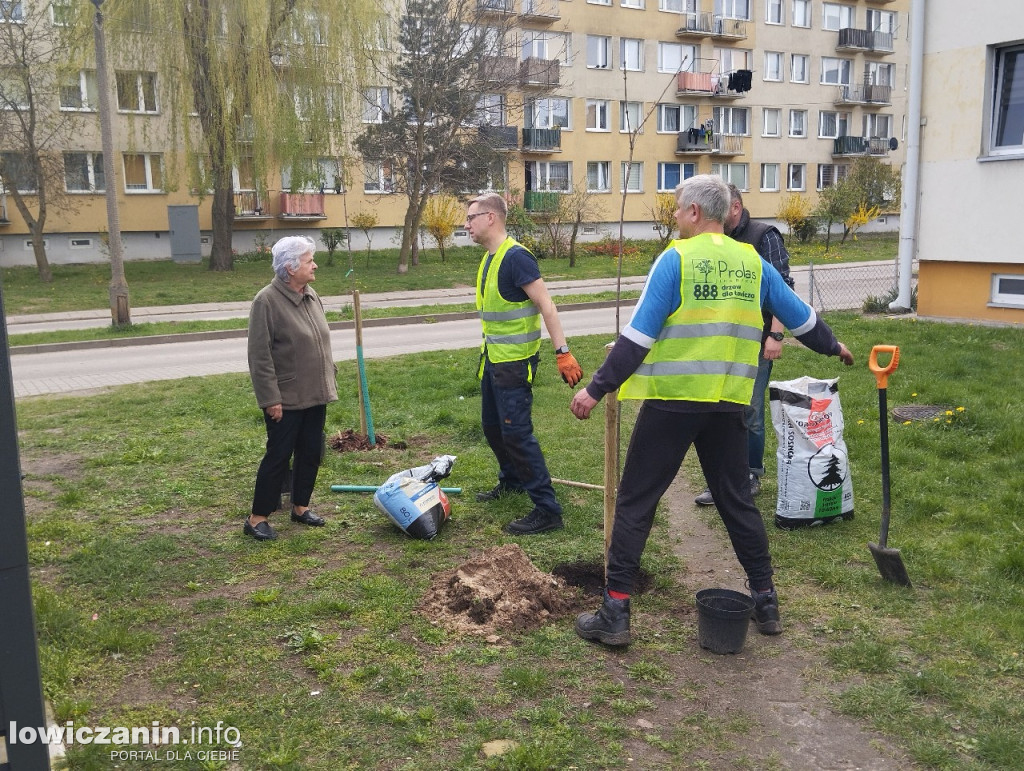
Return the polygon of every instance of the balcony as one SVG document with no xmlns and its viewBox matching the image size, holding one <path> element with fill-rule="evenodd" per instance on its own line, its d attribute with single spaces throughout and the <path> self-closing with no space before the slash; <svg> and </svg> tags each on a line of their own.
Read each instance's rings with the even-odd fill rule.
<svg viewBox="0 0 1024 771">
<path fill-rule="evenodd" d="M 844 28 L 839 30 L 838 35 L 837 50 L 850 50 L 871 52 L 885 54 L 894 53 L 893 40 L 893 34 L 878 31 L 864 30 L 852 28 Z"/>
<path fill-rule="evenodd" d="M 476 6 L 479 16 L 504 16 L 514 14 L 514 0 L 477 0 Z"/>
<path fill-rule="evenodd" d="M 523 20 L 530 23 L 539 24 L 550 24 L 559 19 L 560 15 L 558 8 L 558 4 L 559 0 L 521 0 L 521 10 L 520 15 Z"/>
<path fill-rule="evenodd" d="M 860 86 L 840 85 L 833 104 L 840 105 L 850 105 L 854 104 L 869 105 L 891 105 L 891 86 L 883 85 L 864 84 Z"/>
<path fill-rule="evenodd" d="M 681 25 L 677 28 L 676 33 L 677 37 L 700 38 L 711 36 L 712 22 L 712 14 L 708 13 L 685 12 L 681 14 Z"/>
<path fill-rule="evenodd" d="M 559 60 L 550 60 L 531 57 L 522 61 L 520 68 L 520 84 L 525 87 L 539 87 L 546 88 L 559 86 L 560 64 Z"/>
<path fill-rule="evenodd" d="M 676 155 L 690 155 L 709 154 L 713 151 L 715 135 L 699 128 L 695 128 L 684 131 L 678 133 L 677 138 Z"/>
<path fill-rule="evenodd" d="M 713 139 L 713 153 L 725 156 L 738 156 L 744 154 L 743 143 L 743 136 L 737 135 L 715 135 Z"/>
<path fill-rule="evenodd" d="M 832 157 L 861 156 L 887 156 L 890 150 L 890 140 L 885 138 L 872 138 L 849 136 L 844 135 L 834 139 Z"/>
<path fill-rule="evenodd" d="M 526 191 L 524 194 L 524 207 L 526 211 L 535 214 L 551 214 L 558 210 L 560 193 L 554 192 Z"/>
<path fill-rule="evenodd" d="M 265 220 L 272 218 L 266 210 L 265 203 L 260 193 L 254 190 L 244 190 L 234 192 L 233 199 L 235 218 L 241 220 Z"/>
<path fill-rule="evenodd" d="M 279 219 L 293 221 L 312 221 L 326 219 L 323 193 L 298 193 L 282 192 L 280 198 L 280 210 Z"/>
<path fill-rule="evenodd" d="M 560 128 L 545 129 L 529 128 L 523 128 L 523 134 L 522 151 L 533 153 L 546 153 L 560 152 Z"/>
<path fill-rule="evenodd" d="M 698 95 L 708 96 L 714 93 L 715 87 L 711 73 L 693 72 L 679 72 L 677 75 L 677 96 Z"/>
<path fill-rule="evenodd" d="M 676 37 L 699 38 L 707 37 L 730 40 L 741 40 L 747 38 L 747 20 L 729 18 L 711 13 L 683 12 L 681 16 L 681 23 L 676 32 Z"/>
<path fill-rule="evenodd" d="M 712 19 L 711 30 L 711 37 L 720 39 L 741 40 L 747 38 L 747 20 L 729 18 L 715 15 Z"/>
<path fill-rule="evenodd" d="M 478 131 L 481 141 L 495 150 L 500 151 L 510 151 L 518 149 L 518 130 L 516 126 L 500 125 L 492 126 L 479 126 Z"/>
<path fill-rule="evenodd" d="M 480 79 L 491 87 L 498 86 L 508 88 L 518 83 L 518 60 L 512 56 L 486 56 L 480 60 Z"/>
</svg>

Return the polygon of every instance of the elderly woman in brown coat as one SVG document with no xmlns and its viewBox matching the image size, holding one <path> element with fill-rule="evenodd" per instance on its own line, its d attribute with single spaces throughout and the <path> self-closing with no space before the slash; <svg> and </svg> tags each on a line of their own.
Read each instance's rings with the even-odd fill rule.
<svg viewBox="0 0 1024 771">
<path fill-rule="evenodd" d="M 320 465 L 327 403 L 337 400 L 336 369 L 331 352 L 330 335 L 321 299 L 309 285 L 315 278 L 314 242 L 306 237 L 293 236 L 280 239 L 272 247 L 274 280 L 256 295 L 250 311 L 248 333 L 248 362 L 256 399 L 264 414 L 267 436 L 266 450 L 258 469 L 251 512 L 244 524 L 244 533 L 258 540 L 273 540 L 278 536 L 268 521 L 269 515 L 279 508 L 281 491 L 293 456 L 291 487 L 291 521 L 309 526 L 323 526 L 326 521 L 308 508 Z"/>
</svg>

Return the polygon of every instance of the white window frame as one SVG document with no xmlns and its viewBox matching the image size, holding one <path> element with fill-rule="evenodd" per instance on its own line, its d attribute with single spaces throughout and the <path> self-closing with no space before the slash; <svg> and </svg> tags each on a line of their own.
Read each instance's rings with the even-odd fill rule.
<svg viewBox="0 0 1024 771">
<path fill-rule="evenodd" d="M 992 274 L 990 306 L 999 307 L 1024 308 L 1024 274 Z M 1015 291 L 1011 292 L 1005 290 L 1011 288 L 1011 283 L 1013 289 L 1021 288 L 1019 292 Z"/>
<path fill-rule="evenodd" d="M 751 20 L 752 4 L 751 0 L 715 0 L 714 5 L 714 14 L 728 19 L 747 20 Z"/>
<path fill-rule="evenodd" d="M 882 138 L 887 139 L 894 136 L 894 119 L 892 115 L 881 113 L 865 113 L 862 117 L 862 136 L 866 138 Z"/>
<path fill-rule="evenodd" d="M 800 28 L 810 28 L 812 25 L 812 5 L 811 0 L 793 0 L 791 8 L 791 23 L 793 27 Z"/>
<path fill-rule="evenodd" d="M 852 82 L 853 61 L 849 59 L 834 57 L 821 57 L 821 64 L 820 85 L 842 85 L 849 86 Z M 835 79 L 830 79 L 833 72 Z"/>
<path fill-rule="evenodd" d="M 833 186 L 847 177 L 850 168 L 848 164 L 827 163 L 817 165 L 816 191 L 820 191 L 828 187 Z"/>
<path fill-rule="evenodd" d="M 386 87 L 369 87 L 361 90 L 362 103 L 361 120 L 363 124 L 380 124 L 391 112 L 391 100 L 390 89 Z"/>
<path fill-rule="evenodd" d="M 571 107 L 570 100 L 566 98 L 543 98 L 528 101 L 526 107 L 526 128 L 548 129 L 559 128 L 566 130 L 571 130 Z"/>
<path fill-rule="evenodd" d="M 392 161 L 386 160 L 373 160 L 363 159 L 364 179 L 363 192 L 367 194 L 388 194 L 395 192 L 395 178 Z"/>
<path fill-rule="evenodd" d="M 806 163 L 791 163 L 787 165 L 787 191 L 796 192 L 802 192 L 806 191 Z"/>
<path fill-rule="evenodd" d="M 682 71 L 688 71 L 694 66 L 695 58 L 695 46 L 672 42 L 658 42 L 657 66 L 660 73 L 676 73 Z"/>
<path fill-rule="evenodd" d="M 822 5 L 822 30 L 837 31 L 841 29 L 851 28 L 855 28 L 856 24 L 856 7 L 837 3 L 824 2 Z"/>
<path fill-rule="evenodd" d="M 95 71 L 83 69 L 69 75 L 67 80 L 60 86 L 58 102 L 60 111 L 65 112 L 95 112 L 98 108 L 98 90 Z M 69 93 L 74 86 L 73 81 L 77 81 L 77 100 L 80 106 L 68 106 L 64 104 L 64 98 L 65 92 Z"/>
<path fill-rule="evenodd" d="M 766 108 L 763 108 L 762 137 L 777 138 L 781 136 L 781 126 L 782 112 L 781 108 Z"/>
<path fill-rule="evenodd" d="M 594 193 L 611 193 L 611 181 L 610 177 L 611 161 L 587 161 L 587 191 Z"/>
<path fill-rule="evenodd" d="M 849 130 L 851 114 L 848 112 L 829 110 L 819 110 L 818 135 L 818 139 L 835 139 L 841 136 L 849 136 Z M 829 122 L 834 122 L 834 131 L 828 133 L 826 123 Z"/>
<path fill-rule="evenodd" d="M 994 158 L 1005 157 L 1021 157 L 1024 153 L 1024 100 L 1020 97 L 1024 90 L 1024 44 L 1004 45 L 989 48 L 989 61 L 988 66 L 990 90 L 986 95 L 986 156 Z M 1006 84 L 1007 59 L 1013 58 L 1013 83 Z"/>
<path fill-rule="evenodd" d="M 64 178 L 65 191 L 70 194 L 85 194 L 105 192 L 105 181 L 103 165 L 103 152 L 74 151 L 76 152 L 63 152 Z M 86 164 L 84 181 L 87 187 L 79 188 L 68 187 L 69 175 L 68 162 L 70 158 L 76 159 L 84 157 Z M 103 180 L 104 185 L 97 185 L 97 178 Z"/>
<path fill-rule="evenodd" d="M 760 175 L 760 191 L 765 192 L 780 192 L 780 163 L 762 163 Z"/>
<path fill-rule="evenodd" d="M 715 107 L 713 113 L 715 129 L 722 135 L 739 136 L 750 136 L 750 108 L 744 107 L 729 107 Z"/>
<path fill-rule="evenodd" d="M 620 69 L 627 71 L 638 72 L 644 72 L 644 57 L 645 39 L 621 37 L 620 40 Z"/>
<path fill-rule="evenodd" d="M 893 87 L 895 86 L 895 65 L 891 63 L 868 61 L 865 67 L 865 84 L 870 85 L 879 85 Z"/>
<path fill-rule="evenodd" d="M 720 176 L 728 183 L 734 184 L 738 189 L 745 192 L 749 189 L 749 164 L 745 163 L 712 163 L 711 169 L 711 173 Z"/>
<path fill-rule="evenodd" d="M 0 0 L 0 23 L 14 23 L 19 24 L 24 23 L 24 5 L 22 0 Z"/>
<path fill-rule="evenodd" d="M 644 165 L 642 161 L 633 161 L 631 164 L 625 161 L 621 163 L 620 172 L 620 193 L 643 193 L 643 167 Z M 627 180 L 627 166 L 629 166 L 629 174 Z"/>
<path fill-rule="evenodd" d="M 595 132 L 610 132 L 610 104 L 609 100 L 594 99 L 587 99 L 585 108 L 586 118 L 586 131 Z"/>
<path fill-rule="evenodd" d="M 29 106 L 28 99 L 28 89 L 22 90 L 25 85 L 24 72 L 22 67 L 15 65 L 0 67 L 0 84 L 3 88 L 5 99 L 0 109 L 4 110 L 8 109 L 27 110 Z M 8 101 L 16 98 L 24 100 L 16 104 L 13 108 L 8 106 Z"/>
<path fill-rule="evenodd" d="M 794 83 L 809 84 L 809 73 L 810 57 L 806 54 L 791 54 L 790 61 L 790 82 Z"/>
<path fill-rule="evenodd" d="M 764 72 L 763 79 L 767 82 L 782 82 L 785 55 L 783 52 L 771 51 L 764 51 Z"/>
<path fill-rule="evenodd" d="M 118 71 L 115 75 L 115 87 L 118 112 L 128 114 L 155 114 L 159 112 L 157 81 L 157 76 L 156 72 L 134 71 Z M 134 79 L 134 88 L 137 107 L 127 106 L 122 105 L 121 83 L 125 83 L 126 90 L 131 86 L 131 79 Z M 148 104 L 147 96 L 152 97 L 153 105 Z"/>
<path fill-rule="evenodd" d="M 620 4 L 622 8 L 627 8 L 644 10 L 645 6 L 645 0 L 620 0 Z"/>
<path fill-rule="evenodd" d="M 784 0 L 765 0 L 765 23 L 769 25 L 785 25 Z"/>
<path fill-rule="evenodd" d="M 537 161 L 532 163 L 532 192 L 557 192 L 568 193 L 572 192 L 572 161 Z M 551 173 L 556 170 L 560 172 L 564 167 L 565 173 Z"/>
<path fill-rule="evenodd" d="M 696 123 L 697 109 L 696 105 L 673 103 L 659 103 L 657 110 L 657 132 L 665 134 L 675 134 L 688 129 Z M 670 128 L 671 122 L 669 118 L 674 112 L 677 128 Z"/>
<path fill-rule="evenodd" d="M 319 166 L 319 175 L 322 181 L 322 187 L 307 181 L 306 186 L 298 189 L 294 192 L 313 193 L 343 192 L 341 173 L 336 159 L 328 157 L 319 157 L 306 160 L 309 164 Z M 281 167 L 281 186 L 283 192 L 291 192 L 291 178 L 292 168 L 289 164 Z"/>
<path fill-rule="evenodd" d="M 668 184 L 666 181 L 666 172 L 669 167 L 678 167 L 678 178 L 680 183 L 696 174 L 696 164 L 691 162 L 659 162 L 657 170 L 657 192 L 662 193 L 668 192 L 673 194 L 677 184 Z"/>
<path fill-rule="evenodd" d="M 122 154 L 122 170 L 126 195 L 161 193 L 164 192 L 163 185 L 164 174 L 162 153 L 142 153 L 138 152 L 130 153 L 126 152 Z M 143 159 L 143 169 L 145 177 L 144 187 L 136 183 L 129 187 L 128 170 L 128 158 L 139 157 Z"/>
<path fill-rule="evenodd" d="M 587 60 L 586 65 L 588 69 L 611 70 L 613 66 L 611 47 L 612 38 L 610 36 L 590 35 L 586 35 L 586 44 Z"/>
<path fill-rule="evenodd" d="M 593 4 L 597 5 L 610 6 L 612 5 L 612 0 L 587 0 L 587 4 Z"/>
<path fill-rule="evenodd" d="M 659 11 L 677 14 L 687 13 L 688 14 L 697 13 L 699 5 L 699 0 L 659 0 Z"/>
<path fill-rule="evenodd" d="M 895 34 L 897 30 L 897 12 L 880 9 L 868 8 L 866 11 L 866 16 L 865 29 L 874 32 L 878 32 L 890 34 Z"/>
<path fill-rule="evenodd" d="M 789 137 L 794 138 L 805 138 L 808 136 L 807 131 L 808 110 L 797 110 L 791 109 L 789 113 Z"/>
<path fill-rule="evenodd" d="M 636 101 L 619 101 L 620 128 L 619 129 L 620 133 L 629 133 L 633 131 L 637 131 L 637 133 L 643 133 L 642 123 L 643 117 L 643 103 Z M 627 126 L 627 116 L 631 117 Z M 635 112 L 634 116 L 629 115 Z"/>
<path fill-rule="evenodd" d="M 73 20 L 73 3 L 69 0 L 51 0 L 49 7 L 51 25 L 55 27 L 65 27 L 70 26 Z M 62 10 L 59 15 L 58 9 Z"/>
</svg>

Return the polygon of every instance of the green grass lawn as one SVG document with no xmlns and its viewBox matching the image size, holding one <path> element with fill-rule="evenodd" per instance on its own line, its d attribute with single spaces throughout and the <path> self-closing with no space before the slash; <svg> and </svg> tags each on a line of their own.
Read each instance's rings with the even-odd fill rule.
<svg viewBox="0 0 1024 771">
<path fill-rule="evenodd" d="M 262 545 L 240 534 L 265 436 L 246 376 L 232 375 L 121 387 L 103 395 L 19 399 L 17 411 L 44 688 L 61 725 L 231 724 L 241 731 L 245 769 L 440 768 L 628 768 L 626 741 L 640 741 L 666 754 L 668 768 L 710 768 L 706 753 L 725 752 L 756 716 L 706 730 L 694 747 L 696 724 L 685 720 L 662 730 L 638 730 L 636 721 L 668 703 L 699 715 L 699 684 L 665 681 L 664 659 L 692 654 L 692 636 L 678 616 L 685 565 L 673 556 L 661 514 L 642 566 L 656 577 L 654 588 L 633 604 L 638 633 L 628 659 L 576 638 L 569 618 L 493 643 L 443 632 L 415 611 L 434 573 L 460 564 L 482 547 L 511 542 L 499 527 L 524 509 L 516 497 L 479 505 L 470 493 L 493 486 L 495 466 L 479 427 L 474 351 L 457 351 L 368 360 L 376 432 L 409 443 L 409 450 L 329 453 L 313 501 L 330 521 L 324 530 L 302 531 L 279 520 L 282 538 Z M 850 313 L 829 318 L 859 360 L 852 370 L 789 345 L 774 378 L 839 376 L 856 503 L 855 520 L 791 533 L 769 528 L 788 640 L 822 660 L 815 677 L 836 686 L 836 708 L 886 734 L 921 767 L 948 769 L 1024 768 L 1024 552 L 1018 515 L 1024 508 L 1024 401 L 1016 389 L 1023 330 L 896 320 L 864 320 Z M 421 464 L 444 452 L 459 456 L 449 483 L 467 491 L 453 498 L 452 521 L 433 542 L 412 541 L 391 527 L 366 496 L 330 493 L 331 483 L 377 484 L 394 471 Z M 915 587 L 911 591 L 882 582 L 866 544 L 877 539 L 881 502 L 877 388 L 865 364 L 872 344 L 899 344 L 901 365 L 889 381 L 889 405 L 942 404 L 952 407 L 935 422 L 890 425 L 893 512 L 890 545 L 900 549 Z M 600 483 L 603 420 L 576 421 L 567 410 L 569 392 L 547 360 L 536 382 L 535 423 L 554 476 Z M 517 539 L 538 568 L 602 556 L 600 494 L 560 487 L 567 529 L 551 536 Z M 358 428 L 354 363 L 340 363 L 341 400 L 328 409 L 328 431 Z M 110 768 L 102 747 L 77 746 L 68 755 L 73 769 Z M 574 350 L 589 373 L 603 357 L 604 336 L 573 339 Z M 495 737 L 514 739 L 520 747 L 502 758 L 481 760 L 480 746 Z M 770 456 L 763 515 L 772 518 L 774 458 Z M 224 765 L 181 763 L 176 768 L 228 768 Z M 634 412 L 624 409 L 624 443 Z"/>
</svg>

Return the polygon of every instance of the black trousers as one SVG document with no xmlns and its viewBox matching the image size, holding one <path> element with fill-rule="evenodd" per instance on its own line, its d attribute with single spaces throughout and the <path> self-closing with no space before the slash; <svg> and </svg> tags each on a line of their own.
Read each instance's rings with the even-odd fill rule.
<svg viewBox="0 0 1024 771">
<path fill-rule="evenodd" d="M 750 490 L 747 459 L 747 431 L 742 411 L 686 413 L 660 410 L 645 403 L 641 408 L 629 444 L 617 497 L 606 584 L 610 590 L 631 593 L 642 555 L 653 524 L 657 504 L 674 479 L 690 446 L 695 446 L 708 485 L 739 561 L 746 572 L 751 588 L 762 589 L 772 587 L 772 569 L 765 526 Z"/>
<path fill-rule="evenodd" d="M 279 508 L 282 487 L 288 472 L 289 462 L 294 457 L 292 464 L 291 495 L 292 503 L 299 506 L 308 506 L 316 481 L 321 460 L 323 433 L 326 420 L 326 404 L 299 410 L 284 410 L 281 421 L 275 422 L 264 413 L 267 436 L 266 450 L 257 472 L 252 509 L 253 515 L 268 516 Z"/>
</svg>

